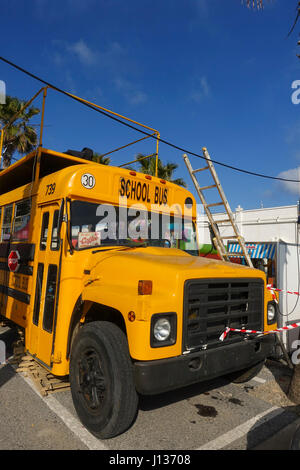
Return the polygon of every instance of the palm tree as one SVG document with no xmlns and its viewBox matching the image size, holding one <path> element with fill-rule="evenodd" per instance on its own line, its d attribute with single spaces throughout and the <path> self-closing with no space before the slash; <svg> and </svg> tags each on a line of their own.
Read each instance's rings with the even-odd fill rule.
<svg viewBox="0 0 300 470">
<path fill-rule="evenodd" d="M 174 171 L 178 168 L 178 165 L 174 163 L 167 163 L 165 166 L 162 162 L 160 158 L 158 158 L 158 177 L 184 187 L 186 187 L 185 181 L 181 178 L 173 179 L 173 175 Z M 144 158 L 144 155 L 138 153 L 137 158 L 139 166 L 138 171 L 142 173 L 154 176 L 156 172 L 156 158 L 154 157 L 148 158 Z"/>
<path fill-rule="evenodd" d="M 3 168 L 7 168 L 11 163 L 12 157 L 15 152 L 22 154 L 28 153 L 36 147 L 38 139 L 36 131 L 33 126 L 27 125 L 34 115 L 35 116 L 41 111 L 37 108 L 31 107 L 22 111 L 21 110 L 25 103 L 17 98 L 16 97 L 6 96 L 6 103 L 0 105 L 0 120 L 1 128 L 10 122 L 10 121 L 17 112 L 21 112 L 16 120 L 4 131 L 3 146 L 3 151 L 2 155 L 3 159 Z"/>
<path fill-rule="evenodd" d="M 263 0 L 246 0 L 246 4 L 249 8 L 251 7 L 261 9 L 263 8 Z M 242 1 L 242 3 L 244 3 L 243 0 Z"/>
<path fill-rule="evenodd" d="M 100 164 L 106 165 L 110 165 L 110 157 L 105 157 L 101 154 L 94 152 L 92 159 L 94 161 Z"/>
<path fill-rule="evenodd" d="M 248 8 L 252 8 L 263 9 L 264 5 L 264 2 L 265 4 L 267 0 L 240 0 L 243 1 L 241 2 L 246 4 Z M 288 36 L 292 33 L 300 17 L 300 1 L 298 0 L 296 8 L 296 16 L 293 24 L 288 34 Z M 300 41 L 298 41 L 298 45 L 300 45 Z M 298 58 L 300 58 L 300 55 L 297 55 Z M 269 0 L 267 1 L 271 1 L 273 0 Z"/>
</svg>

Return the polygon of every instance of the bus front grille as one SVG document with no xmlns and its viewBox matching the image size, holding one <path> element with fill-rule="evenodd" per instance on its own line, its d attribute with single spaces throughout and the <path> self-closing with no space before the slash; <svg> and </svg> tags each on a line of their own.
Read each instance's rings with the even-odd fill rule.
<svg viewBox="0 0 300 470">
<path fill-rule="evenodd" d="M 257 330 L 261 330 L 263 325 L 264 297 L 264 282 L 260 279 L 194 279 L 185 281 L 184 292 L 183 350 L 218 347 L 224 344 L 218 339 L 226 327 L 239 329 L 243 328 Z M 244 335 L 237 333 L 231 333 L 226 342 L 242 341 Z"/>
</svg>

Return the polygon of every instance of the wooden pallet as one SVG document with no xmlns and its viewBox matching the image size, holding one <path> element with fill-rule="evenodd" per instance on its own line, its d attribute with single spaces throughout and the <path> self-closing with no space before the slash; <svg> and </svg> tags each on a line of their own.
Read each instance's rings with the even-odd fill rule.
<svg viewBox="0 0 300 470">
<path fill-rule="evenodd" d="M 10 364 L 15 365 L 17 373 L 21 373 L 28 377 L 32 380 L 40 394 L 43 396 L 57 392 L 61 391 L 65 391 L 70 389 L 70 383 L 65 380 L 55 376 L 48 371 L 37 362 L 34 357 L 24 352 L 24 345 L 19 343 L 15 344 L 13 357 L 10 362 Z"/>
</svg>

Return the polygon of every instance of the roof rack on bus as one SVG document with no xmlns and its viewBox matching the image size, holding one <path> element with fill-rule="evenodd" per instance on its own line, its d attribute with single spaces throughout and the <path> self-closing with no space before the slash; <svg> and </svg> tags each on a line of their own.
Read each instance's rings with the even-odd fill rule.
<svg viewBox="0 0 300 470">
<path fill-rule="evenodd" d="M 23 185 L 36 182 L 40 179 L 50 174 L 71 166 L 89 163 L 98 163 L 86 159 L 86 158 L 76 156 L 39 147 L 38 149 L 33 151 L 7 168 L 3 169 L 0 173 L 0 195 L 13 190 Z"/>
<path fill-rule="evenodd" d="M 155 136 L 156 138 L 156 151 L 154 155 L 156 159 L 155 172 L 156 177 L 158 174 L 158 149 L 160 137 L 160 133 L 156 130 L 150 127 L 129 118 L 107 109 L 101 106 L 77 96 L 66 92 L 65 94 L 78 101 L 86 104 L 90 107 L 97 108 L 112 115 L 142 127 L 153 132 L 151 134 L 147 135 L 141 139 L 136 140 L 130 143 L 106 153 L 106 155 L 122 149 L 148 138 Z M 0 130 L 0 165 L 1 167 L 3 145 L 4 141 L 4 135 L 6 130 L 31 103 L 43 92 L 43 96 L 41 118 L 38 148 L 35 152 L 37 153 L 38 149 L 42 147 L 44 125 L 45 103 L 47 95 L 47 90 L 50 89 L 57 91 L 56 89 L 48 85 L 39 90 L 6 124 Z M 78 156 L 79 158 L 92 159 L 92 157 L 86 157 L 91 155 L 91 149 L 86 148 L 74 155 L 74 150 L 67 150 L 66 154 Z M 86 156 L 78 155 L 83 152 Z M 37 159 L 36 164 L 39 165 L 39 159 Z M 38 169 L 35 174 L 39 175 Z"/>
<path fill-rule="evenodd" d="M 70 155 L 74 156 L 88 160 L 92 160 L 94 153 L 92 149 L 88 148 L 83 148 L 82 151 L 70 150 L 65 151 L 64 153 Z"/>
</svg>

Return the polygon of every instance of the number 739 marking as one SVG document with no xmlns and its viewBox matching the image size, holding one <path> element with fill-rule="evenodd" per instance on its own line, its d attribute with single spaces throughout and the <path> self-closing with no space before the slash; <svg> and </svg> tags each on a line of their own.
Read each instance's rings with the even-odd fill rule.
<svg viewBox="0 0 300 470">
<path fill-rule="evenodd" d="M 46 187 L 46 193 L 44 194 L 49 195 L 50 195 L 54 193 L 55 192 L 56 184 L 57 183 L 52 183 L 54 184 L 48 184 Z"/>
</svg>

